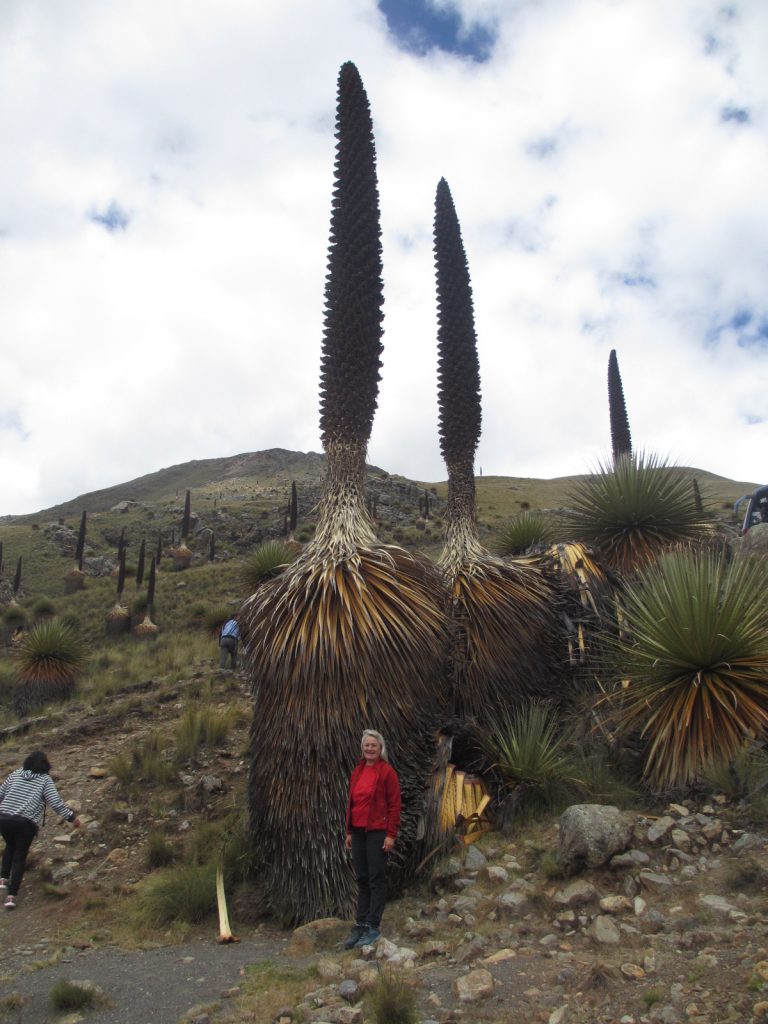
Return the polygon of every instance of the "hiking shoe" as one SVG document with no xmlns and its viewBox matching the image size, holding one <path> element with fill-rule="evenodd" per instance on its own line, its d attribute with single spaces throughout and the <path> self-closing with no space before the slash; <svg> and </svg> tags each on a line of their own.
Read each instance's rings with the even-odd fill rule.
<svg viewBox="0 0 768 1024">
<path fill-rule="evenodd" d="M 355 944 L 356 948 L 360 948 L 364 946 L 373 945 L 381 936 L 380 931 L 374 928 L 367 927 L 361 936 Z"/>
<path fill-rule="evenodd" d="M 4 890 L 7 889 L 7 879 L 3 878 L 0 878 L 0 890 Z"/>
<path fill-rule="evenodd" d="M 12 910 L 16 908 L 15 896 L 9 895 L 5 898 L 4 906 L 6 910 Z"/>
<path fill-rule="evenodd" d="M 352 929 L 348 937 L 343 944 L 345 949 L 350 949 L 354 947 L 358 944 L 358 941 L 367 930 L 367 926 L 363 925 L 355 925 Z"/>
</svg>

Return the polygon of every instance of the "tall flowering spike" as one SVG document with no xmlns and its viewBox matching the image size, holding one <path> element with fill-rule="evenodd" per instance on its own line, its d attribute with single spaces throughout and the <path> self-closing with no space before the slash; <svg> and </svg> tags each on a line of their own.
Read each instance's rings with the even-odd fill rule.
<svg viewBox="0 0 768 1024">
<path fill-rule="evenodd" d="M 473 468 L 475 454 L 481 431 L 480 378 L 472 294 L 468 266 L 459 223 L 447 181 L 442 177 L 437 187 L 434 226 L 434 248 L 436 272 L 438 316 L 438 382 L 440 443 L 443 456 L 447 465 L 459 464 Z"/>
<path fill-rule="evenodd" d="M 473 717 L 483 725 L 492 714 L 532 695 L 546 693 L 552 684 L 552 656 L 547 639 L 552 626 L 550 593 L 539 569 L 530 563 L 507 565 L 484 549 L 478 538 L 475 508 L 474 458 L 481 431 L 480 379 L 471 285 L 459 223 L 447 181 L 441 179 L 436 190 L 434 236 L 438 315 L 438 385 L 441 449 L 448 471 L 448 503 L 446 511 L 446 543 L 438 563 L 449 586 L 453 636 L 449 677 L 455 713 Z"/>
<path fill-rule="evenodd" d="M 135 581 L 137 589 L 143 582 L 145 566 L 146 550 L 146 542 L 145 538 L 142 538 L 139 551 L 137 568 L 136 570 Z"/>
<path fill-rule="evenodd" d="M 337 144 L 325 300 L 325 320 L 320 389 L 321 393 L 321 432 L 325 447 L 334 442 L 367 444 L 377 403 L 383 316 L 382 254 L 375 149 L 369 103 L 358 71 L 354 63 L 348 62 L 341 67 L 338 80 L 336 129 Z"/>
<path fill-rule="evenodd" d="M 610 351 L 608 369 L 608 387 L 610 426 L 613 458 L 615 463 L 623 455 L 632 456 L 632 444 L 622 384 L 617 358 L 615 349 Z"/>
</svg>

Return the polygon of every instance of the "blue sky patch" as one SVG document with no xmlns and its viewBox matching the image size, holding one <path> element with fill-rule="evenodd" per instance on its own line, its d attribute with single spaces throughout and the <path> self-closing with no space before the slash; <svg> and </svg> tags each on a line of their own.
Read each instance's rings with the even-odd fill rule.
<svg viewBox="0 0 768 1024">
<path fill-rule="evenodd" d="M 26 441 L 29 437 L 29 432 L 24 429 L 20 414 L 15 408 L 10 410 L 0 410 L 0 431 L 5 431 L 17 434 L 22 440 Z"/>
<path fill-rule="evenodd" d="M 750 113 L 748 109 L 731 104 L 721 107 L 720 116 L 721 121 L 726 123 L 745 124 L 750 123 L 751 119 Z"/>
<path fill-rule="evenodd" d="M 477 22 L 468 26 L 464 24 L 459 13 L 454 7 L 438 6 L 429 0 L 378 0 L 379 10 L 384 14 L 389 31 L 401 49 L 422 57 L 436 49 L 481 63 L 490 59 L 497 34 L 495 26 Z"/>
<path fill-rule="evenodd" d="M 705 342 L 709 345 L 716 345 L 725 340 L 734 341 L 739 348 L 746 349 L 768 349 L 768 313 L 758 313 L 746 307 L 737 309 L 727 316 L 721 318 L 714 322 L 705 335 Z"/>
<path fill-rule="evenodd" d="M 130 223 L 130 218 L 127 212 L 118 204 L 116 200 L 112 200 L 108 207 L 101 211 L 95 210 L 90 213 L 89 218 L 91 221 L 104 227 L 108 232 L 113 233 L 119 231 L 125 231 Z"/>
</svg>

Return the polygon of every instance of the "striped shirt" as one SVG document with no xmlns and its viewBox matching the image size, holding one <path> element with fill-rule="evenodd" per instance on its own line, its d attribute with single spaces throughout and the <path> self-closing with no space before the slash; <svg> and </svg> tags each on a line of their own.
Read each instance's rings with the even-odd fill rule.
<svg viewBox="0 0 768 1024">
<path fill-rule="evenodd" d="M 0 787 L 0 815 L 22 817 L 34 821 L 38 826 L 42 824 L 44 811 L 46 804 L 62 817 L 69 821 L 75 820 L 76 813 L 63 802 L 49 774 L 38 774 L 26 769 L 17 769 L 9 775 Z"/>
</svg>

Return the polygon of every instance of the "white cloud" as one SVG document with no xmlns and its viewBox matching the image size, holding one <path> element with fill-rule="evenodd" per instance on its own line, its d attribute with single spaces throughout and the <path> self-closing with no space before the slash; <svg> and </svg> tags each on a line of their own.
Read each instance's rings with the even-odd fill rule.
<svg viewBox="0 0 768 1024">
<path fill-rule="evenodd" d="M 474 286 L 483 390 L 483 436 L 477 458 L 485 473 L 543 476 L 583 471 L 608 449 L 607 356 L 617 348 L 635 444 L 729 476 L 763 482 L 768 418 L 768 343 L 740 345 L 733 315 L 749 310 L 755 323 L 766 317 L 766 220 L 768 10 L 762 1 L 653 3 L 646 0 L 544 0 L 538 3 L 459 0 L 466 18 L 497 24 L 498 36 L 491 60 L 482 65 L 435 51 L 422 59 L 398 51 L 373 0 L 277 1 L 138 0 L 128 6 L 113 0 L 24 0 L 0 11 L 0 125 L 6 157 L 0 165 L 0 367 L 2 410 L 14 409 L 22 430 L 0 425 L 1 513 L 30 511 L 176 462 L 277 446 L 319 450 L 317 387 L 332 170 L 335 80 L 340 63 L 354 58 L 369 92 L 378 146 L 386 284 L 384 369 L 369 457 L 387 469 L 427 480 L 444 477 L 437 439 L 432 207 L 437 179 L 447 176 L 459 212 Z M 130 217 L 126 230 L 110 233 L 89 218 L 114 202 Z M 749 112 L 746 122 L 721 120 L 727 108 Z M 628 288 L 623 276 L 649 281 Z"/>
</svg>

